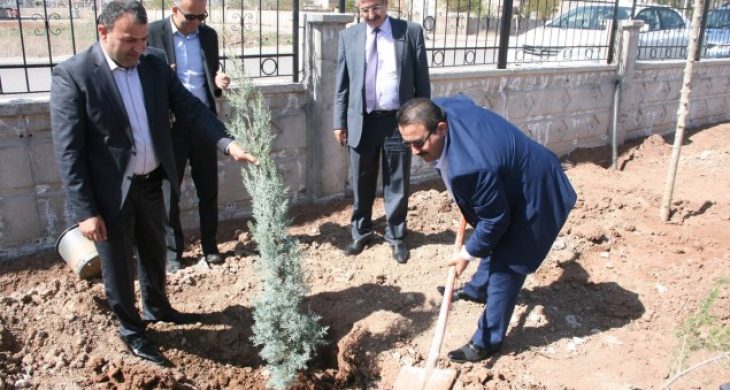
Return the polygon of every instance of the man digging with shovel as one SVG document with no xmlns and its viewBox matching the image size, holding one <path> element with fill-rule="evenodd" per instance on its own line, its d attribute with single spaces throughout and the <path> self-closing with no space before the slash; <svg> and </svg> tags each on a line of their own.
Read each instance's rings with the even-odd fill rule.
<svg viewBox="0 0 730 390">
<path fill-rule="evenodd" d="M 499 115 L 478 106 L 466 96 L 460 95 L 455 97 L 436 99 L 412 99 L 401 107 L 396 118 L 404 144 L 416 155 L 433 164 L 464 217 L 475 230 L 461 251 L 448 260 L 448 266 L 455 266 L 456 276 L 460 275 L 471 261 L 481 258 L 478 268 L 471 281 L 453 293 L 452 300 L 465 299 L 487 303 L 478 323 L 478 328 L 469 342 L 462 347 L 448 353 L 449 360 L 460 362 L 474 362 L 486 359 L 501 348 L 520 290 L 527 274 L 534 272 L 545 258 L 577 199 L 576 194 L 553 153 L 524 134 L 517 128 Z"/>
</svg>

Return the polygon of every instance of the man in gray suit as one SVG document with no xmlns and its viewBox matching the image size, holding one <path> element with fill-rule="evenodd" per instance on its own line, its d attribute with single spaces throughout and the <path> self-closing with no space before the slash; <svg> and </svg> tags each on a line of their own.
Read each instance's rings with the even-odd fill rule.
<svg viewBox="0 0 730 390">
<path fill-rule="evenodd" d="M 138 1 L 113 0 L 100 13 L 98 26 L 99 42 L 54 68 L 51 89 L 51 125 L 56 155 L 69 206 L 84 236 L 94 241 L 101 259 L 103 280 L 109 305 L 120 323 L 120 337 L 134 355 L 164 365 L 165 359 L 146 335 L 146 323 L 158 321 L 189 323 L 197 321 L 200 316 L 173 310 L 165 292 L 165 210 L 162 198 L 162 186 L 178 182 L 169 127 L 169 111 L 173 112 L 179 119 L 191 123 L 199 136 L 239 161 L 257 162 L 255 158 L 226 136 L 226 129 L 207 107 L 185 89 L 164 59 L 164 51 L 152 48 L 145 51 L 148 33 L 146 11 Z M 138 273 L 142 298 L 142 316 L 135 307 L 133 246 L 136 242 L 139 259 Z"/>
<path fill-rule="evenodd" d="M 363 22 L 348 28 L 340 33 L 338 47 L 338 62 L 334 108 L 334 136 L 341 145 L 349 147 L 351 172 L 354 197 L 352 220 L 352 242 L 344 249 L 347 255 L 358 255 L 373 238 L 372 208 L 375 197 L 378 172 L 382 153 L 383 185 L 386 219 L 385 238 L 391 245 L 394 259 L 399 263 L 406 263 L 410 254 L 405 243 L 407 207 L 411 157 L 409 149 L 403 145 L 395 120 L 395 115 L 401 104 L 415 97 L 430 98 L 430 83 L 423 30 L 419 25 L 387 16 L 387 0 L 359 0 L 358 7 Z"/>
</svg>

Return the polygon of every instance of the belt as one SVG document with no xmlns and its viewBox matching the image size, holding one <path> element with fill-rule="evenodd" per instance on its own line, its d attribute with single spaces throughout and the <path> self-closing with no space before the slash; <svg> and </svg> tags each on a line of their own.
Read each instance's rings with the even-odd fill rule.
<svg viewBox="0 0 730 390">
<path fill-rule="evenodd" d="M 162 169 L 159 165 L 158 168 L 157 168 L 150 172 L 146 174 L 142 174 L 140 175 L 134 174 L 130 179 L 135 182 L 145 182 L 160 179 L 162 176 Z"/>
<path fill-rule="evenodd" d="M 397 112 L 397 110 L 376 110 L 366 114 L 366 115 L 371 116 L 377 117 L 394 116 Z"/>
</svg>

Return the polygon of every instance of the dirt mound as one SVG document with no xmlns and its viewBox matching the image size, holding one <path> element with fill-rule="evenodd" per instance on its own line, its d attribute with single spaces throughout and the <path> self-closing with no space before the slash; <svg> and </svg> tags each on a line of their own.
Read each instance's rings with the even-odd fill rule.
<svg viewBox="0 0 730 390">
<path fill-rule="evenodd" d="M 480 364 L 454 364 L 445 359 L 445 352 L 462 346 L 471 336 L 484 307 L 470 302 L 457 302 L 452 306 L 439 365 L 456 369 L 459 374 L 454 389 L 654 388 L 673 374 L 682 342 L 674 335 L 710 292 L 720 277 L 730 277 L 730 228 L 730 125 L 720 125 L 690 134 L 683 146 L 670 223 L 661 223 L 657 216 L 672 144 L 657 136 L 631 142 L 620 149 L 619 170 L 610 169 L 609 148 L 576 151 L 566 158 L 564 165 L 580 199 L 544 264 L 528 278 L 514 314 L 506 344 L 500 353 Z M 0 264 L 0 389 L 31 388 L 89 388 L 264 389 L 268 373 L 251 342 L 252 302 L 261 282 L 254 270 L 256 250 L 243 220 L 223 224 L 219 236 L 226 263 L 211 268 L 200 262 L 199 241 L 192 234 L 182 271 L 168 278 L 168 292 L 173 305 L 181 311 L 206 313 L 203 323 L 189 325 L 155 324 L 149 327 L 150 336 L 172 363 L 163 369 L 134 358 L 116 336 L 116 322 L 109 311 L 101 281 L 79 281 L 55 254 L 48 253 Z M 304 277 L 311 290 L 302 305 L 322 317 L 321 323 L 329 327 L 326 347 L 322 348 L 308 370 L 301 373 L 292 389 L 389 389 L 402 366 L 422 366 L 432 338 L 441 297 L 434 288 L 446 282 L 445 260 L 452 249 L 459 216 L 441 182 L 414 187 L 410 200 L 408 242 L 412 259 L 404 266 L 392 260 L 390 247 L 381 236 L 357 257 L 346 257 L 341 251 L 349 241 L 350 200 L 294 209 L 292 233 L 298 238 L 303 256 Z M 675 388 L 716 388 L 730 377 L 728 366 L 714 364 L 688 373 L 673 384 Z M 715 306 L 708 313 L 726 327 L 730 327 L 730 291 L 719 288 Z M 688 351 L 686 361 L 689 366 L 713 356 L 709 351 Z M 382 200 L 374 208 L 376 232 L 384 229 Z M 697 338 L 709 338 L 712 330 L 703 324 L 697 327 Z M 463 283 L 475 269 L 472 265 L 458 283 Z"/>
</svg>

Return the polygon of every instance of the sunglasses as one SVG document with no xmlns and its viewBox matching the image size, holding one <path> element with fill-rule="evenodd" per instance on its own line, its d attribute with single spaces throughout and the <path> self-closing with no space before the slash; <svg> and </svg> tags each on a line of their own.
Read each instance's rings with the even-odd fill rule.
<svg viewBox="0 0 730 390">
<path fill-rule="evenodd" d="M 417 149 L 420 149 L 429 141 L 430 137 L 433 133 L 433 131 L 429 131 L 427 136 L 425 139 L 416 141 L 403 141 L 402 143 L 405 147 L 409 148 L 414 147 Z"/>
<path fill-rule="evenodd" d="M 200 15 L 190 14 L 183 14 L 183 15 L 186 20 L 191 22 L 197 20 L 202 22 L 203 21 L 208 17 L 208 13 L 206 12 L 204 12 L 204 13 Z"/>
</svg>

